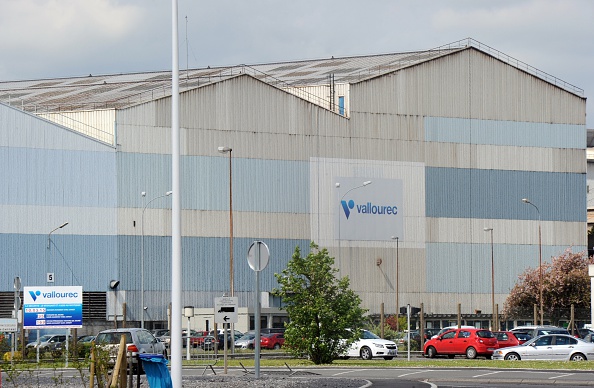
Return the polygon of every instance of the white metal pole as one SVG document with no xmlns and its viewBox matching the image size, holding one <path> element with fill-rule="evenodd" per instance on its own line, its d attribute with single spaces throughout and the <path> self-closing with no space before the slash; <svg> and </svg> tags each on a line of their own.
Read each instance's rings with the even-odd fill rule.
<svg viewBox="0 0 594 388">
<path fill-rule="evenodd" d="M 181 195 L 180 172 L 180 135 L 179 112 L 179 60 L 178 37 L 178 0 L 172 0 L 172 111 L 171 116 L 172 172 L 172 284 L 171 303 L 172 307 L 171 350 L 171 364 L 172 384 L 174 388 L 182 388 L 182 344 L 180 340 L 182 329 L 182 286 L 181 281 L 182 277 L 181 264 Z"/>
<path fill-rule="evenodd" d="M 260 326 L 260 286 L 259 284 L 260 280 L 259 276 L 260 276 L 261 265 L 260 258 L 260 249 L 261 245 L 259 242 L 256 246 L 256 252 L 255 250 L 256 258 L 256 263 L 257 267 L 256 271 L 255 298 L 255 311 L 254 318 L 255 338 L 254 342 L 255 356 L 255 377 L 257 380 L 260 376 L 260 349 L 261 345 Z"/>
</svg>

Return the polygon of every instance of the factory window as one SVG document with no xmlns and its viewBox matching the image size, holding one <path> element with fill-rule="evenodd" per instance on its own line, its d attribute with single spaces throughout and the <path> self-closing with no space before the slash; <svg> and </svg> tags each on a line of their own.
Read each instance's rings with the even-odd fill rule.
<svg viewBox="0 0 594 388">
<path fill-rule="evenodd" d="M 338 98 L 338 102 L 339 114 L 344 116 L 345 112 L 345 103 L 344 96 L 339 96 Z"/>
</svg>

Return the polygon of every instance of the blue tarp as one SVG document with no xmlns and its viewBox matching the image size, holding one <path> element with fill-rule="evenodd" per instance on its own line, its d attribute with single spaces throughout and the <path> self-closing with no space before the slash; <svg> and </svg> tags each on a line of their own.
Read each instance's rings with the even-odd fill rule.
<svg viewBox="0 0 594 388">
<path fill-rule="evenodd" d="M 173 388 L 172 382 L 169 370 L 167 366 L 169 362 L 162 354 L 138 354 L 140 359 L 148 381 L 150 388 Z"/>
</svg>

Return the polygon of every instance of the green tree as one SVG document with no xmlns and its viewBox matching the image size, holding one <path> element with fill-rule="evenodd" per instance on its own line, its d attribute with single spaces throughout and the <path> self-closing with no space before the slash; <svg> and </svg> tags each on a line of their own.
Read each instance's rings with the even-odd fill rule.
<svg viewBox="0 0 594 388">
<path fill-rule="evenodd" d="M 348 276 L 337 280 L 335 274 L 339 271 L 333 267 L 335 258 L 330 257 L 326 249 L 319 250 L 318 246 L 312 242 L 308 256 L 302 257 L 299 247 L 296 248 L 287 268 L 275 276 L 280 285 L 280 289 L 274 289 L 273 294 L 282 298 L 283 305 L 289 316 L 290 322 L 286 324 L 285 347 L 296 356 L 308 355 L 311 361 L 317 365 L 331 363 L 336 358 L 343 354 L 350 344 L 358 338 L 363 324 L 366 311 L 360 307 L 361 298 L 350 289 Z"/>
<path fill-rule="evenodd" d="M 590 298 L 590 279 L 588 273 L 588 264 L 592 264 L 592 258 L 588 258 L 585 253 L 572 253 L 571 249 L 567 249 L 563 254 L 558 257 L 553 258 L 551 263 L 544 263 L 542 267 L 543 301 L 543 309 L 545 317 L 549 317 L 554 324 L 558 324 L 561 319 L 570 320 L 570 305 L 574 305 L 577 319 L 589 318 Z M 525 318 L 533 316 L 533 305 L 540 306 L 540 292 L 539 283 L 540 273 L 539 268 L 529 268 L 520 275 L 516 284 L 510 293 L 504 305 L 503 314 L 511 319 Z"/>
</svg>

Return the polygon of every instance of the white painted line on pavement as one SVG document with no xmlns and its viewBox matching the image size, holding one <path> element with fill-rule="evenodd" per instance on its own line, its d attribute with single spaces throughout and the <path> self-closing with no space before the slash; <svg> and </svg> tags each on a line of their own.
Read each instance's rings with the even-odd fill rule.
<svg viewBox="0 0 594 388">
<path fill-rule="evenodd" d="M 423 381 L 423 382 L 430 385 L 431 388 L 438 388 L 438 386 L 426 380 Z"/>
<path fill-rule="evenodd" d="M 495 374 L 500 373 L 500 371 L 494 371 L 496 372 L 492 372 L 478 375 L 472 376 L 473 378 L 485 376 Z"/>
<path fill-rule="evenodd" d="M 432 372 L 432 370 L 420 370 L 422 371 L 418 371 L 402 374 L 397 377 L 402 377 L 411 375 L 421 373 Z"/>
<path fill-rule="evenodd" d="M 367 382 L 366 384 L 358 388 L 366 388 L 371 387 L 373 383 L 372 382 L 368 380 L 363 380 Z"/>
<path fill-rule="evenodd" d="M 368 369 L 352 369 L 354 370 L 349 370 L 342 372 L 333 374 L 332 376 L 336 376 L 349 373 L 352 373 L 356 371 L 365 371 Z"/>
<path fill-rule="evenodd" d="M 561 378 L 569 376 L 574 375 L 574 373 L 568 373 L 561 375 L 548 378 L 551 379 L 549 380 L 554 379 Z"/>
</svg>

